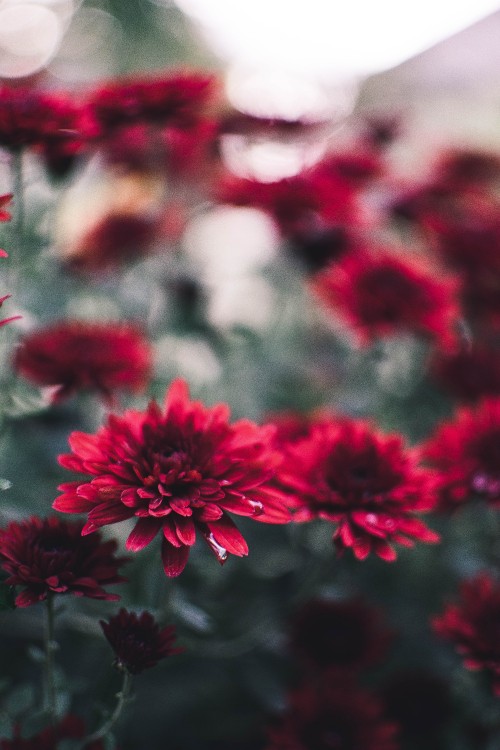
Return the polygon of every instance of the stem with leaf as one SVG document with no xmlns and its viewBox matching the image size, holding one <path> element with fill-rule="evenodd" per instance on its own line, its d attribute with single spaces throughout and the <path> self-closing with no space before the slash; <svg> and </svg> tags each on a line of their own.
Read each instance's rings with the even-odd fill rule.
<svg viewBox="0 0 500 750">
<path fill-rule="evenodd" d="M 90 743 L 105 738 L 117 722 L 121 715 L 123 709 L 129 700 L 132 683 L 132 676 L 124 669 L 122 686 L 120 691 L 117 695 L 117 703 L 114 710 L 107 720 L 103 723 L 101 727 L 88 736 L 79 747 L 78 750 L 82 750 Z"/>
</svg>

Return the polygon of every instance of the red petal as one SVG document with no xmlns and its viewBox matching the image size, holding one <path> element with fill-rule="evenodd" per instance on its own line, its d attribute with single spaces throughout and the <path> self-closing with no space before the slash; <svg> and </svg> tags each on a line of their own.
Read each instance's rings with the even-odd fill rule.
<svg viewBox="0 0 500 750">
<path fill-rule="evenodd" d="M 153 539 L 161 528 L 161 522 L 154 518 L 147 517 L 139 520 L 130 534 L 126 542 L 126 549 L 135 552 L 139 551 L 146 547 Z"/>
<path fill-rule="evenodd" d="M 207 522 L 207 526 L 217 543 L 223 547 L 229 552 L 238 556 L 244 556 L 248 554 L 248 547 L 246 542 L 242 535 L 233 522 L 228 516 L 224 515 L 218 521 L 212 522 Z"/>
<path fill-rule="evenodd" d="M 176 577 L 182 573 L 187 563 L 190 548 L 188 546 L 174 547 L 164 540 L 162 544 L 162 560 L 165 573 L 168 577 Z"/>
<path fill-rule="evenodd" d="M 178 539 L 185 545 L 191 546 L 195 543 L 196 537 L 196 530 L 192 518 L 187 518 L 180 516 L 174 518 Z"/>
</svg>

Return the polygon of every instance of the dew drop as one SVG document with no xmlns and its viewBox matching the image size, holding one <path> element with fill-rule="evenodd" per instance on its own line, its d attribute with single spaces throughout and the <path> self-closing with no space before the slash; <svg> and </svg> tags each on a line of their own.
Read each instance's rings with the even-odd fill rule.
<svg viewBox="0 0 500 750">
<path fill-rule="evenodd" d="M 228 557 L 228 553 L 226 549 L 219 544 L 215 539 L 212 533 L 208 533 L 205 537 L 208 543 L 215 555 L 219 563 L 222 565 L 225 563 Z"/>
</svg>

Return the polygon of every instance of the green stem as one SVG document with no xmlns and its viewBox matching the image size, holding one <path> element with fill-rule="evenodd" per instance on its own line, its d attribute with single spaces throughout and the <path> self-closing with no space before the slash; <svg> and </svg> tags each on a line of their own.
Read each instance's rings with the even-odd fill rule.
<svg viewBox="0 0 500 750">
<path fill-rule="evenodd" d="M 53 726 L 56 722 L 57 717 L 56 706 L 56 697 L 54 671 L 54 604 L 53 596 L 49 593 L 46 600 L 46 620 L 44 644 L 45 648 L 45 706 Z"/>
<path fill-rule="evenodd" d="M 132 677 L 127 671 L 123 671 L 123 681 L 121 690 L 117 695 L 117 703 L 113 712 L 103 725 L 86 738 L 80 746 L 78 750 L 83 750 L 89 743 L 102 739 L 107 736 L 118 720 L 124 707 L 128 701 L 131 689 L 132 681 Z"/>
</svg>

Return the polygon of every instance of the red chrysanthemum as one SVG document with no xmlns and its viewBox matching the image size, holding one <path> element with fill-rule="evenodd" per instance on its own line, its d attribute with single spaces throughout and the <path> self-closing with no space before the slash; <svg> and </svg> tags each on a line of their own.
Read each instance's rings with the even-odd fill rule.
<svg viewBox="0 0 500 750">
<path fill-rule="evenodd" d="M 83 523 L 63 521 L 56 517 L 44 519 L 33 517 L 26 521 L 10 523 L 6 529 L 0 529 L 0 566 L 9 573 L 6 584 L 24 588 L 17 596 L 15 602 L 18 607 L 25 607 L 46 599 L 49 594 L 68 594 L 106 600 L 118 600 L 120 596 L 107 593 L 103 587 L 126 581 L 118 572 L 118 568 L 128 559 L 115 557 L 117 545 L 114 540 L 103 542 L 100 535 L 88 538 L 81 535 Z"/>
<path fill-rule="evenodd" d="M 161 76 L 146 78 L 137 77 L 113 82 L 101 87 L 92 94 L 89 105 L 103 136 L 111 134 L 116 128 L 142 122 L 158 125 L 169 125 L 179 127 L 190 127 L 198 122 L 214 89 L 214 78 L 206 73 L 170 71 Z"/>
<path fill-rule="evenodd" d="M 337 525 L 333 538 L 339 552 L 350 547 L 358 559 L 365 559 L 371 551 L 387 561 L 396 560 L 396 553 L 391 544 L 396 543 L 411 547 L 415 540 L 431 543 L 439 540 L 438 535 L 426 527 L 414 514 L 431 509 L 434 503 L 433 479 L 428 472 L 418 468 L 414 452 L 405 447 L 401 435 L 383 435 L 365 421 L 344 418 L 317 426 L 309 437 L 289 447 L 284 467 L 280 474 L 280 481 L 294 493 L 296 506 L 293 517 L 297 521 L 308 521 L 319 518 L 333 522 Z"/>
<path fill-rule="evenodd" d="M 458 400 L 465 402 L 476 402 L 482 398 L 500 395 L 500 349 L 478 343 L 458 351 L 449 353 L 437 352 L 431 362 L 430 373 L 442 389 Z"/>
<path fill-rule="evenodd" d="M 20 728 L 16 727 L 14 731 L 14 736 L 10 739 L 4 738 L 0 738 L 0 750 L 58 750 L 60 743 L 66 740 L 73 740 L 82 739 L 85 735 L 85 726 L 83 721 L 74 715 L 68 715 L 55 725 L 42 730 L 29 738 L 22 738 L 20 732 Z M 100 740 L 85 744 L 82 750 L 104 750 L 104 743 Z"/>
<path fill-rule="evenodd" d="M 361 341 L 367 343 L 377 337 L 389 335 L 399 331 L 409 331 L 438 341 L 447 347 L 455 340 L 453 328 L 459 317 L 459 309 L 455 297 L 457 284 L 450 278 L 436 278 L 436 274 L 421 261 L 400 258 L 389 252 L 372 253 L 365 250 L 357 250 L 349 253 L 315 277 L 313 288 L 326 305 L 343 317 L 357 332 Z"/>
<path fill-rule="evenodd" d="M 361 669 L 379 660 L 386 651 L 390 638 L 390 633 L 381 625 L 379 612 L 360 599 L 338 600 L 314 599 L 305 603 L 292 620 L 290 643 L 292 652 L 307 666 L 317 671 L 332 668 L 351 671 Z"/>
<path fill-rule="evenodd" d="M 448 605 L 442 614 L 433 618 L 433 627 L 438 634 L 454 643 L 457 651 L 463 656 L 465 667 L 472 670 L 485 670 L 491 675 L 493 692 L 500 697 L 500 586 L 487 573 L 483 573 L 461 584 L 461 600 L 457 603 Z"/>
<path fill-rule="evenodd" d="M 142 333 L 134 325 L 119 323 L 91 323 L 83 321 L 61 321 L 27 335 L 22 341 L 14 356 L 14 367 L 21 375 L 37 385 L 52 387 L 52 401 L 59 401 L 81 390 L 93 390 L 99 392 L 106 400 L 111 400 L 114 393 L 120 389 L 138 393 L 145 388 L 149 380 L 152 363 L 151 346 Z"/>
<path fill-rule="evenodd" d="M 174 647 L 175 635 L 175 626 L 168 626 L 161 629 L 158 624 L 150 613 L 144 611 L 140 616 L 123 608 L 107 621 L 100 620 L 100 624 L 106 638 L 115 652 L 117 668 L 124 670 L 134 675 L 154 666 L 162 659 L 174 654 L 182 652 L 183 649 Z"/>
<path fill-rule="evenodd" d="M 500 508 L 500 399 L 483 401 L 476 409 L 464 408 L 459 410 L 454 420 L 441 424 L 433 435 L 422 447 L 422 455 L 439 473 L 439 510 L 449 511 L 458 508 L 472 498 L 482 498 L 495 507 Z"/>
<path fill-rule="evenodd" d="M 398 750 L 399 745 L 396 739 L 397 726 L 384 718 L 381 705 L 373 695 L 353 685 L 352 681 L 346 678 L 341 684 L 305 685 L 291 695 L 287 712 L 271 726 L 268 732 L 269 740 L 264 750 Z"/>
<path fill-rule="evenodd" d="M 246 419 L 228 424 L 228 406 L 221 404 L 208 409 L 201 402 L 190 402 L 186 383 L 179 380 L 173 383 L 166 397 L 164 413 L 154 401 L 145 412 L 130 410 L 119 416 L 110 416 L 108 423 L 94 435 L 76 432 L 69 437 L 73 454 L 60 456 L 61 466 L 95 477 L 87 483 L 75 482 L 60 486 L 65 493 L 56 500 L 53 507 L 59 511 L 73 513 L 88 512 L 88 521 L 82 533 L 87 534 L 104 525 L 136 517 L 137 522 L 127 541 L 127 550 L 140 551 L 162 530 L 162 558 L 166 576 L 178 576 L 186 565 L 190 548 L 195 542 L 198 530 L 222 563 L 229 553 L 242 556 L 248 553 L 247 544 L 228 514 L 232 513 L 271 523 L 282 523 L 289 520 L 280 492 L 268 484 L 282 456 L 271 447 L 273 427 L 259 427 Z"/>
</svg>

